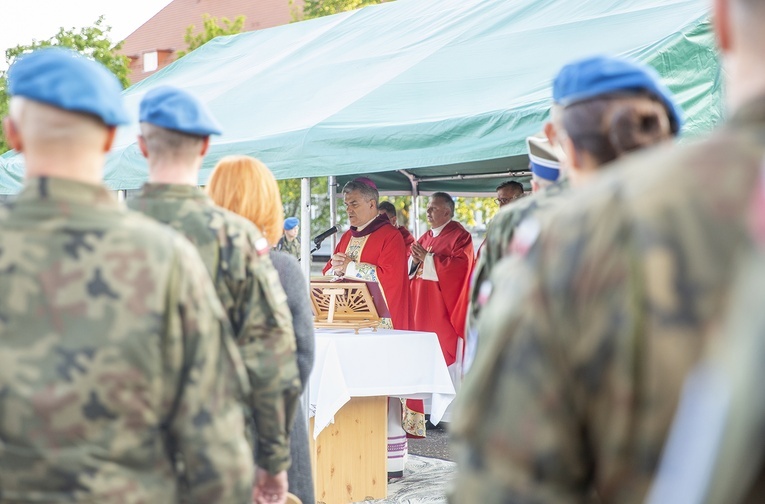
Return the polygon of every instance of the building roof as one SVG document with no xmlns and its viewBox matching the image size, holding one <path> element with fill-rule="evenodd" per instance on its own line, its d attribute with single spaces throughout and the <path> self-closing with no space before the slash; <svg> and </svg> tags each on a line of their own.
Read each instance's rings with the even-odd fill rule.
<svg viewBox="0 0 765 504">
<path fill-rule="evenodd" d="M 246 16 L 244 31 L 251 31 L 286 24 L 292 20 L 289 0 L 173 0 L 159 12 L 126 38 L 120 52 L 139 64 L 143 54 L 147 52 L 168 50 L 173 53 L 187 48 L 184 38 L 188 26 L 193 25 L 200 31 L 202 27 L 204 13 L 219 18 L 225 17 L 233 21 L 239 15 Z M 154 72 L 142 72 L 141 64 L 131 65 L 132 71 L 130 78 L 132 82 L 137 82 Z"/>
</svg>

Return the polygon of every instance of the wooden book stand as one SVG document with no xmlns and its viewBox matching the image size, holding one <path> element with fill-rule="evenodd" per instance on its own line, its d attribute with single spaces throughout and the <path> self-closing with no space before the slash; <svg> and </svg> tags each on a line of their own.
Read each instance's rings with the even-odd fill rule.
<svg viewBox="0 0 765 504">
<path fill-rule="evenodd" d="M 357 335 L 360 328 L 372 328 L 375 332 L 381 321 L 370 287 L 380 289 L 377 284 L 360 280 L 329 281 L 326 277 L 310 280 L 310 294 L 314 315 L 314 326 L 318 328 L 353 328 Z"/>
</svg>

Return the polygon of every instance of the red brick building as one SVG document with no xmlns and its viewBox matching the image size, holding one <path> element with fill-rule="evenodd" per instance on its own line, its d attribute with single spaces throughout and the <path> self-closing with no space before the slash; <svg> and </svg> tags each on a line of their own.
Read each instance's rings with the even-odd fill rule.
<svg viewBox="0 0 765 504">
<path fill-rule="evenodd" d="M 227 18 L 233 21 L 236 17 L 242 15 L 246 17 L 244 31 L 262 29 L 289 23 L 292 18 L 290 0 L 174 0 L 125 39 L 121 52 L 131 59 L 129 80 L 133 83 L 138 82 L 171 63 L 176 59 L 176 53 L 187 49 L 184 37 L 188 26 L 193 25 L 200 31 L 202 27 L 204 14 L 219 18 Z M 294 2 L 299 5 L 303 3 Z"/>
</svg>

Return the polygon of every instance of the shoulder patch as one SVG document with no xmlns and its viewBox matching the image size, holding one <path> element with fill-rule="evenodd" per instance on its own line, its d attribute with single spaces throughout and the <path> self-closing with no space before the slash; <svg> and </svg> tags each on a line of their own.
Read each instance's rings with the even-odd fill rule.
<svg viewBox="0 0 765 504">
<path fill-rule="evenodd" d="M 270 247 L 268 242 L 266 238 L 262 237 L 255 241 L 254 247 L 256 251 L 259 256 L 267 255 L 269 253 Z"/>
<path fill-rule="evenodd" d="M 510 243 L 506 252 L 509 255 L 516 255 L 523 256 L 527 255 L 529 251 L 539 237 L 541 230 L 541 225 L 539 221 L 532 217 L 524 220 L 519 224 Z"/>
<path fill-rule="evenodd" d="M 489 280 L 485 280 L 480 286 L 478 295 L 477 300 L 478 305 L 482 307 L 486 306 L 493 290 L 493 283 Z"/>
</svg>

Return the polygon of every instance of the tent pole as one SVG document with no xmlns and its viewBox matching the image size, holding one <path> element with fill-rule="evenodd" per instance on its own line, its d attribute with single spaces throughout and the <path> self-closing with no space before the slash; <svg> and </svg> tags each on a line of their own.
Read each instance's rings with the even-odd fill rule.
<svg viewBox="0 0 765 504">
<path fill-rule="evenodd" d="M 410 181 L 412 185 L 413 213 L 412 211 L 413 219 L 413 227 L 415 234 L 415 236 L 418 240 L 420 236 L 419 201 L 419 192 L 418 181 L 413 178 Z"/>
<path fill-rule="evenodd" d="M 420 234 L 419 210 L 418 203 L 419 188 L 418 187 L 418 179 L 412 174 L 406 170 L 399 170 L 399 173 L 403 174 L 410 181 L 411 189 L 412 202 L 410 216 L 410 226 L 414 233 L 415 239 L 419 238 Z"/>
<path fill-rule="evenodd" d="M 300 229 L 301 247 L 301 267 L 303 272 L 307 279 L 310 279 L 311 271 L 311 258 L 310 254 L 311 246 L 311 216 L 310 211 L 311 207 L 310 178 L 301 178 L 301 217 L 300 221 L 301 225 Z"/>
<path fill-rule="evenodd" d="M 310 211 L 311 207 L 310 178 L 301 178 L 301 218 L 300 222 L 301 254 L 301 268 L 306 278 L 309 282 L 309 290 L 310 288 L 311 266 L 312 261 L 310 253 L 311 237 L 311 216 Z M 304 409 L 306 426 L 308 432 L 310 433 L 310 422 L 309 418 L 310 406 L 310 402 L 309 383 L 306 383 L 301 397 L 301 401 Z"/>
<path fill-rule="evenodd" d="M 336 176 L 328 176 L 328 189 L 330 213 L 330 227 L 337 225 L 337 180 Z M 337 242 L 337 238 L 338 234 L 335 234 L 330 237 L 331 251 L 334 252 Z"/>
</svg>

